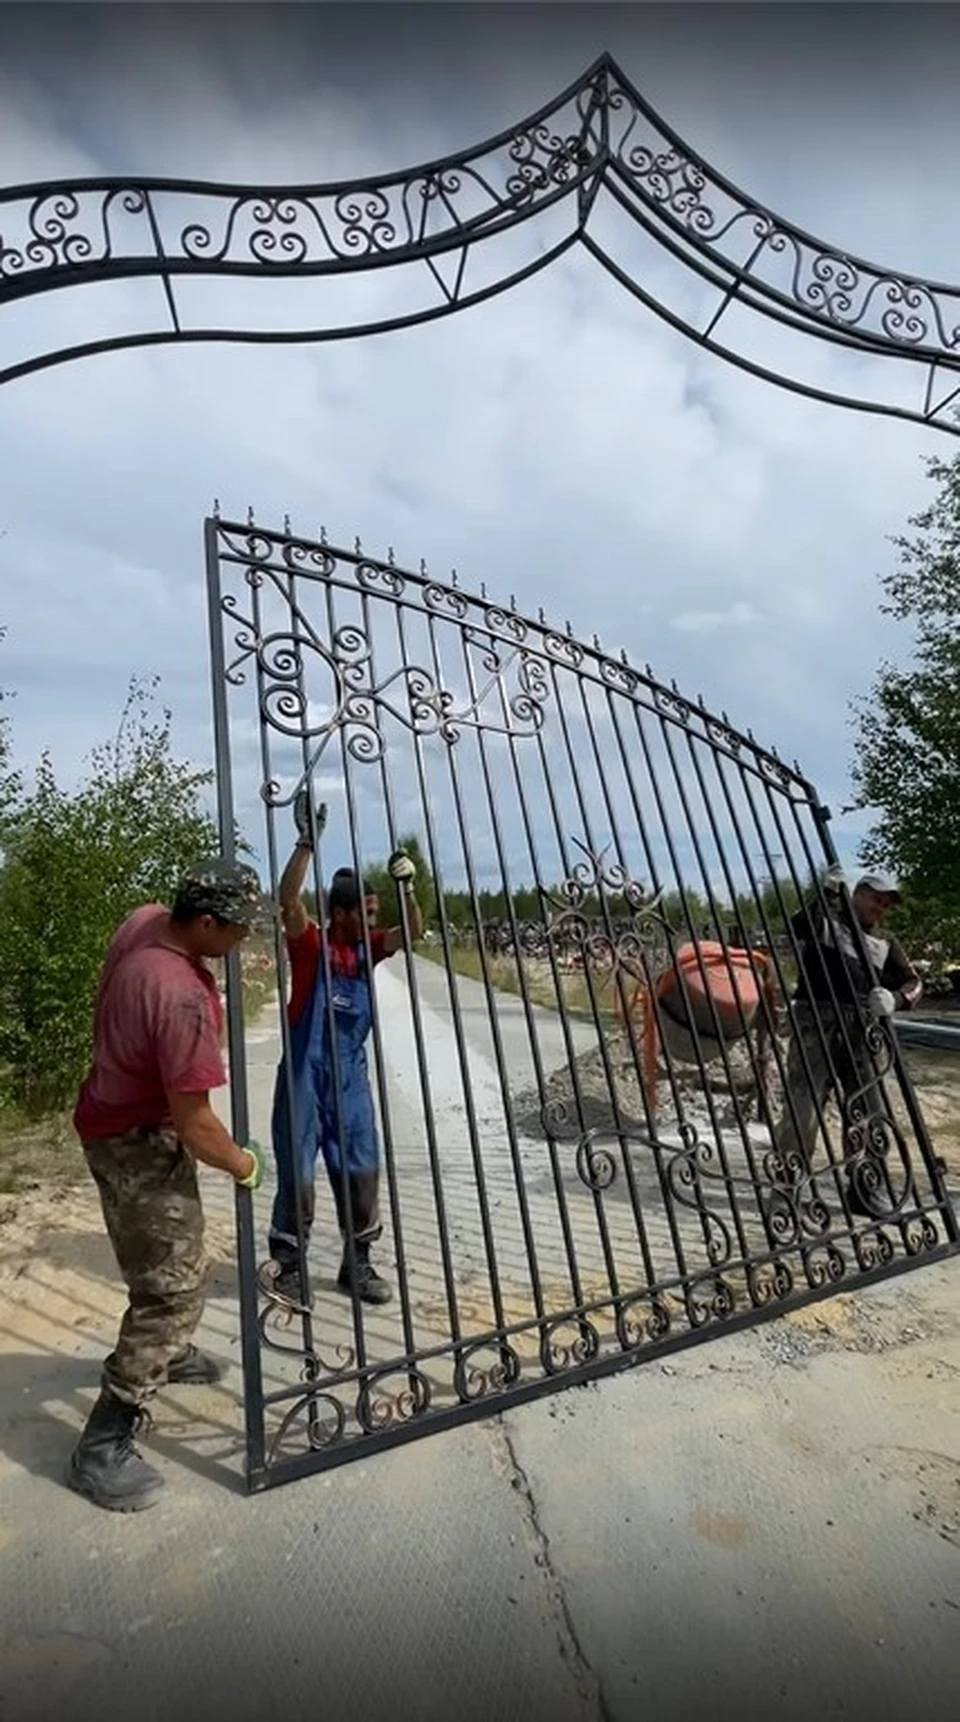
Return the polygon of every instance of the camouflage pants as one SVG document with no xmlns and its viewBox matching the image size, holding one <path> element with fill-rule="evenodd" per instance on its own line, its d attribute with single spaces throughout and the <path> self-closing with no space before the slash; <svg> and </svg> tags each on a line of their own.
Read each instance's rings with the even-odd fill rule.
<svg viewBox="0 0 960 1722">
<path fill-rule="evenodd" d="M 203 1216 L 194 1162 L 171 1130 L 148 1128 L 101 1140 L 84 1141 L 84 1154 L 99 1191 L 107 1231 L 130 1297 L 115 1348 L 104 1364 L 103 1385 L 121 1400 L 140 1406 L 166 1381 L 168 1366 L 189 1344 L 203 1310 L 206 1269 L 203 1247 Z"/>
</svg>

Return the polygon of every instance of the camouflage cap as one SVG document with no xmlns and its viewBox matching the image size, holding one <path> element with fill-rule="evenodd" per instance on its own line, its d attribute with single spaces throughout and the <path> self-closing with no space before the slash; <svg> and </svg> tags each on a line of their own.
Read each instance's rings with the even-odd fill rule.
<svg viewBox="0 0 960 1722">
<path fill-rule="evenodd" d="M 177 901 L 181 908 L 197 915 L 209 914 L 233 925 L 251 927 L 262 919 L 269 905 L 262 892 L 259 878 L 255 870 L 245 863 L 228 861 L 220 856 L 198 862 L 182 875 L 177 888 Z"/>
</svg>

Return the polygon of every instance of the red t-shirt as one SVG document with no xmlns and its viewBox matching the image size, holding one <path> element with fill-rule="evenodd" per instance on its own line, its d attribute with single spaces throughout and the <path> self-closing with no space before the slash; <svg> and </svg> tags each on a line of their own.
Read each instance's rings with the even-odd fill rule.
<svg viewBox="0 0 960 1722">
<path fill-rule="evenodd" d="M 156 903 L 137 910 L 123 922 L 111 942 L 101 976 L 94 1021 L 93 1064 L 80 1094 L 72 1122 L 81 1139 L 100 1139 L 144 1127 L 171 1128 L 169 1094 L 203 1092 L 224 1085 L 226 1077 L 221 1050 L 223 1014 L 215 977 L 203 962 L 192 960 L 170 940 L 168 911 Z"/>
<path fill-rule="evenodd" d="M 288 1013 L 291 1026 L 299 1019 L 316 984 L 321 960 L 321 934 L 317 923 L 310 921 L 300 937 L 286 939 L 291 973 L 291 987 Z M 361 946 L 330 940 L 328 945 L 331 978 L 354 979 L 359 976 Z M 372 929 L 370 933 L 370 954 L 373 967 L 390 955 L 385 948 L 386 934 L 382 929 Z"/>
</svg>

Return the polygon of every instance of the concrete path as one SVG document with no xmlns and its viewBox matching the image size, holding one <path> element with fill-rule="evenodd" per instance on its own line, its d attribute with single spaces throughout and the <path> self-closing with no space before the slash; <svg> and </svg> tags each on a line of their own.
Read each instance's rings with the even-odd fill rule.
<svg viewBox="0 0 960 1722">
<path fill-rule="evenodd" d="M 18 1248 L 0 1261 L 0 1716 L 4 1722 L 223 1717 L 242 1722 L 305 1716 L 359 1722 L 408 1717 L 434 1722 L 723 1719 L 753 1712 L 783 1721 L 955 1722 L 960 1684 L 960 1285 L 957 1262 L 918 1273 L 494 1418 L 247 1500 L 238 1487 L 242 1438 L 230 1190 L 205 1175 L 214 1270 L 201 1341 L 231 1365 L 221 1389 L 164 1392 L 148 1449 L 169 1484 L 162 1506 L 128 1521 L 100 1513 L 62 1488 L 63 1470 L 124 1302 L 91 1193 L 28 1197 Z M 411 1087 L 401 981 L 390 975 L 381 1003 L 393 1026 L 391 1088 L 409 1155 L 419 1152 L 417 1091 Z M 263 1135 L 276 1053 L 275 1029 L 266 1019 L 249 1043 L 254 1128 Z M 482 1105 L 490 1066 L 482 1016 L 467 1036 Z M 465 1144 L 452 1130 L 444 1148 L 452 1176 Z M 441 1013 L 437 980 L 423 976 L 424 1005 Z M 444 1082 L 443 1053 L 433 1052 L 432 1079 Z M 329 1228 L 318 1237 L 317 1254 L 336 1248 Z M 256 1199 L 262 1235 L 270 1193 Z"/>
</svg>

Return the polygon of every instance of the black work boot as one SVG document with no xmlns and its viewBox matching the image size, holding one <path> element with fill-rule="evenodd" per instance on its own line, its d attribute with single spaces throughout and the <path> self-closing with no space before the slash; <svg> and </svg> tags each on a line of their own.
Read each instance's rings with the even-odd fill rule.
<svg viewBox="0 0 960 1722">
<path fill-rule="evenodd" d="M 168 1384 L 173 1385 L 213 1385 L 219 1383 L 223 1376 L 223 1367 L 218 1361 L 203 1353 L 195 1345 L 190 1345 L 170 1362 L 168 1373 Z"/>
<path fill-rule="evenodd" d="M 369 1259 L 368 1247 L 357 1245 L 356 1250 L 356 1288 L 359 1299 L 363 1302 L 374 1305 L 382 1305 L 389 1301 L 392 1295 L 390 1286 L 377 1272 Z M 337 1281 L 337 1287 L 349 1295 L 351 1291 L 351 1277 L 349 1253 L 345 1250 Z"/>
<path fill-rule="evenodd" d="M 124 1512 L 141 1511 L 155 1503 L 163 1487 L 163 1477 L 142 1459 L 134 1444 L 134 1435 L 144 1419 L 144 1413 L 103 1389 L 71 1458 L 68 1479 L 69 1486 L 106 1509 Z"/>
<path fill-rule="evenodd" d="M 313 1294 L 309 1284 L 302 1289 L 299 1267 L 294 1264 L 282 1267 L 280 1272 L 272 1281 L 270 1288 L 273 1294 L 287 1303 L 294 1305 L 298 1308 L 313 1308 Z"/>
</svg>

